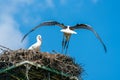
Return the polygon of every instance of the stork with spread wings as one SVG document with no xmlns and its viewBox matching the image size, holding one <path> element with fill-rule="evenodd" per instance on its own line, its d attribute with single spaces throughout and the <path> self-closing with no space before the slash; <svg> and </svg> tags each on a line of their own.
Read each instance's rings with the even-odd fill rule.
<svg viewBox="0 0 120 80">
<path fill-rule="evenodd" d="M 28 35 L 35 30 L 43 26 L 57 26 L 63 28 L 59 31 L 63 32 L 62 48 L 62 54 L 65 49 L 65 53 L 67 53 L 67 51 L 69 44 L 70 38 L 72 34 L 76 34 L 78 33 L 73 30 L 75 30 L 84 29 L 92 31 L 96 37 L 101 43 L 102 44 L 105 51 L 106 53 L 107 51 L 106 46 L 105 45 L 100 37 L 96 31 L 90 26 L 86 24 L 77 24 L 74 26 L 67 26 L 63 24 L 56 21 L 49 21 L 41 23 L 33 28 L 27 33 L 25 34 L 21 41 L 23 41 L 26 37 Z"/>
</svg>

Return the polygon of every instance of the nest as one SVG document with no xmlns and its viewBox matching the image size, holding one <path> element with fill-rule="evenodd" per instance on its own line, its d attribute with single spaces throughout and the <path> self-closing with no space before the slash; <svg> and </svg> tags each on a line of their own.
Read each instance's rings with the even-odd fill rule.
<svg viewBox="0 0 120 80">
<path fill-rule="evenodd" d="M 56 53 L 55 54 L 51 53 L 43 52 L 37 52 L 29 50 L 20 49 L 18 50 L 14 50 L 16 51 L 11 50 L 7 51 L 3 51 L 0 56 L 0 68 L 3 69 L 11 66 L 24 61 L 29 61 L 34 63 L 39 64 L 42 66 L 44 66 L 48 68 L 53 69 L 61 73 L 61 72 L 71 76 L 75 76 L 81 78 L 81 73 L 82 75 L 83 70 L 81 66 L 79 64 L 75 63 L 74 59 L 68 56 Z M 50 71 L 39 69 L 39 73 L 35 73 L 36 74 L 41 74 L 42 76 L 41 78 L 43 79 L 42 77 L 46 75 L 48 76 L 48 73 L 50 73 L 49 75 L 51 74 L 52 77 L 49 78 L 52 80 L 67 80 L 65 79 L 69 80 L 70 80 L 70 78 L 68 79 L 68 77 L 66 76 L 61 77 L 60 75 L 55 75 L 55 73 L 52 73 Z M 32 77 L 33 73 L 34 73 L 36 68 L 35 67 L 31 67 L 33 68 L 28 71 L 31 71 L 29 75 L 30 78 L 30 76 Z M 12 71 L 10 72 L 16 73 L 14 72 L 15 70 L 16 72 L 22 67 L 17 67 L 19 68 L 15 68 L 14 71 Z M 59 79 L 55 79 L 51 78 L 53 77 L 52 75 L 54 74 L 54 78 L 56 76 L 56 78 L 61 78 Z M 25 69 L 23 65 L 22 68 L 23 69 Z M 23 72 L 25 71 L 21 72 L 21 73 L 25 73 Z M 31 79 L 32 80 L 34 79 L 31 78 Z M 64 79 L 62 79 L 63 77 Z M 40 79 L 38 79 L 40 80 L 42 79 Z"/>
</svg>

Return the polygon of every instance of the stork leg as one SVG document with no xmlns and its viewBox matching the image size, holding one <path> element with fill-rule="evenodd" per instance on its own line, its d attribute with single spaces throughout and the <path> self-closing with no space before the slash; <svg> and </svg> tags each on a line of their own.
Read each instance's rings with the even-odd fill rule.
<svg viewBox="0 0 120 80">
<path fill-rule="evenodd" d="M 65 54 L 67 54 L 67 51 L 69 46 L 70 36 L 69 37 L 67 41 L 66 48 Z"/>
<path fill-rule="evenodd" d="M 69 41 L 67 41 L 66 48 L 65 54 L 67 54 L 68 47 L 69 45 Z"/>
<path fill-rule="evenodd" d="M 70 34 L 65 34 L 65 38 L 64 47 L 65 50 L 67 47 L 68 41 L 70 36 L 68 35 Z"/>
<path fill-rule="evenodd" d="M 65 40 L 64 49 L 67 50 L 66 49 L 68 42 L 69 41 Z M 66 52 L 67 51 L 65 51 L 65 52 Z"/>
<path fill-rule="evenodd" d="M 63 35 L 62 46 L 62 53 L 63 53 L 65 46 L 65 37 L 63 33 Z"/>
</svg>

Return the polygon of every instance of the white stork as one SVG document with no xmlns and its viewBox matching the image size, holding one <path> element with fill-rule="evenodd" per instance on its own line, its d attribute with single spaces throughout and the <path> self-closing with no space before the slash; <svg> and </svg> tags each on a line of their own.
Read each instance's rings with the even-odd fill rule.
<svg viewBox="0 0 120 80">
<path fill-rule="evenodd" d="M 86 24 L 77 24 L 74 26 L 66 26 L 63 24 L 56 21 L 49 21 L 41 23 L 33 28 L 26 34 L 24 36 L 21 41 L 23 41 L 28 34 L 32 32 L 38 28 L 40 28 L 42 26 L 58 26 L 62 28 L 62 30 L 59 30 L 65 34 L 63 34 L 62 47 L 62 51 L 63 53 L 64 49 L 66 49 L 65 53 L 67 53 L 67 51 L 69 43 L 70 38 L 72 34 L 76 34 L 78 33 L 73 30 L 80 29 L 84 29 L 92 31 L 101 43 L 103 46 L 106 53 L 107 51 L 106 46 L 105 45 L 100 37 L 96 31 L 90 26 Z"/>
<path fill-rule="evenodd" d="M 37 35 L 36 40 L 37 42 L 32 45 L 27 49 L 29 50 L 40 51 L 40 47 L 42 42 L 41 35 Z"/>
</svg>

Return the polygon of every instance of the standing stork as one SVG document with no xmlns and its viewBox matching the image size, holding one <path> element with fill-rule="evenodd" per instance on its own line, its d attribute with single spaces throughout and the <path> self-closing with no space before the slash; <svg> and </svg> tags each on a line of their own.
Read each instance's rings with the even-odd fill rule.
<svg viewBox="0 0 120 80">
<path fill-rule="evenodd" d="M 41 35 L 37 35 L 36 40 L 38 41 L 32 45 L 27 49 L 29 50 L 40 51 L 40 47 L 42 42 Z"/>
<path fill-rule="evenodd" d="M 67 53 L 68 46 L 69 44 L 70 38 L 72 34 L 76 34 L 78 33 L 73 30 L 80 29 L 84 29 L 92 31 L 94 34 L 98 39 L 100 41 L 104 48 L 105 52 L 107 52 L 106 46 L 105 45 L 100 37 L 96 31 L 90 26 L 86 24 L 77 24 L 74 26 L 67 26 L 63 24 L 56 21 L 49 21 L 41 23 L 33 28 L 26 34 L 24 36 L 21 41 L 23 41 L 28 34 L 32 32 L 38 28 L 40 28 L 42 26 L 58 26 L 62 28 L 63 29 L 59 31 L 63 32 L 63 36 L 62 45 L 62 52 L 66 49 L 65 53 Z"/>
</svg>

